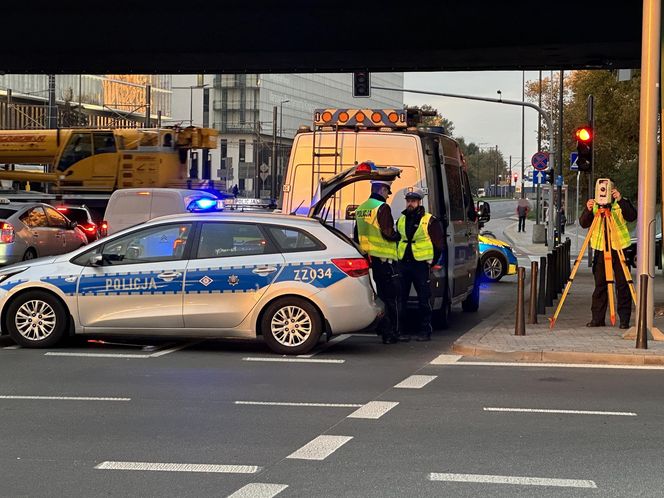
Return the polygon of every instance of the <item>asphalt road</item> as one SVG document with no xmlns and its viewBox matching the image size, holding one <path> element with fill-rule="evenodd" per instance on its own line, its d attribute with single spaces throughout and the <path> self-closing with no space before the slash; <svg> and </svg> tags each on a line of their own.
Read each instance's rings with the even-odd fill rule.
<svg viewBox="0 0 664 498">
<path fill-rule="evenodd" d="M 395 496 L 660 496 L 664 480 L 660 467 L 664 433 L 662 371 L 484 365 L 448 354 L 452 340 L 513 302 L 515 280 L 510 278 L 482 289 L 481 311 L 472 315 L 454 309 L 451 329 L 435 332 L 433 342 L 384 345 L 372 335 L 344 336 L 320 347 L 309 357 L 285 358 L 271 354 L 261 342 L 237 341 L 176 342 L 128 341 L 134 345 L 99 344 L 80 340 L 51 351 L 15 349 L 7 338 L 0 340 L 0 412 L 3 422 L 0 426 L 0 496 L 161 496 L 298 496 L 390 497 Z"/>
</svg>

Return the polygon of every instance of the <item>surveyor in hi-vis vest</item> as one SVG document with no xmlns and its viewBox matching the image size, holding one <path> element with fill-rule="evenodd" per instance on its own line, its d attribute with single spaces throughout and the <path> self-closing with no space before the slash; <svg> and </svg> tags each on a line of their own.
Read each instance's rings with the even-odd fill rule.
<svg viewBox="0 0 664 498">
<path fill-rule="evenodd" d="M 624 249 L 630 245 L 630 236 L 625 222 L 636 221 L 637 213 L 634 207 L 628 199 L 623 198 L 618 190 L 614 188 L 612 192 L 611 213 L 615 228 L 611 233 L 612 263 L 617 295 L 617 310 L 620 321 L 620 329 L 629 329 L 632 305 L 628 283 L 625 277 L 616 249 Z M 605 326 L 605 318 L 608 302 L 608 296 L 605 272 L 604 250 L 605 246 L 603 224 L 597 224 L 590 238 L 591 247 L 595 250 L 593 262 L 593 271 L 595 283 L 591 306 L 592 318 L 587 324 L 588 327 L 594 327 Z M 580 217 L 579 221 L 581 228 L 590 228 L 599 208 L 594 199 L 589 199 Z"/>
<path fill-rule="evenodd" d="M 397 221 L 397 229 L 401 238 L 397 249 L 400 266 L 402 292 L 401 297 L 402 310 L 401 317 L 405 320 L 411 284 L 414 288 L 418 298 L 418 308 L 417 341 L 429 341 L 432 332 L 431 321 L 432 312 L 430 302 L 430 271 L 432 267 L 439 267 L 444 243 L 443 231 L 438 220 L 426 211 L 422 204 L 424 193 L 421 189 L 415 188 L 405 194 L 406 203 L 407 207 Z M 407 324 L 402 322 L 401 330 L 403 335 L 407 328 Z"/>
<path fill-rule="evenodd" d="M 356 222 L 354 239 L 358 242 L 363 253 L 369 256 L 373 276 L 376 286 L 377 296 L 385 303 L 386 313 L 379 326 L 378 332 L 382 335 L 383 344 L 392 344 L 399 341 L 399 300 L 400 294 L 399 275 L 397 267 L 397 244 L 400 235 L 394 230 L 394 223 L 390 206 L 385 202 L 391 193 L 391 182 L 383 181 L 371 181 L 371 195 L 366 201 L 356 208 L 355 214 Z"/>
</svg>

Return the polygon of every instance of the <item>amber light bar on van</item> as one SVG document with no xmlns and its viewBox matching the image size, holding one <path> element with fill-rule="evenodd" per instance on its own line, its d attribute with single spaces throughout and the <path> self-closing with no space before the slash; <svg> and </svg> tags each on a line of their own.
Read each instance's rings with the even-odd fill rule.
<svg viewBox="0 0 664 498">
<path fill-rule="evenodd" d="M 316 109 L 314 115 L 314 122 L 316 126 L 362 126 L 368 128 L 405 128 L 407 125 L 407 119 L 406 112 L 402 110 L 390 109 L 344 109 L 333 108 L 329 109 Z"/>
<path fill-rule="evenodd" d="M 369 274 L 369 261 L 365 258 L 333 258 L 331 262 L 346 274 L 352 277 L 361 277 Z"/>
</svg>

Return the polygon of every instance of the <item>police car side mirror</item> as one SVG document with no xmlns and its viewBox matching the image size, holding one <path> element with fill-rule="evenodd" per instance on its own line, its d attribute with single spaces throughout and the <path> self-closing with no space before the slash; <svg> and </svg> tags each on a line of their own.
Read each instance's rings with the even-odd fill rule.
<svg viewBox="0 0 664 498">
<path fill-rule="evenodd" d="M 89 265 L 92 266 L 102 266 L 103 264 L 103 259 L 104 259 L 102 254 L 94 253 L 90 256 L 89 261 Z"/>
<path fill-rule="evenodd" d="M 71 230 L 75 229 L 77 225 L 77 222 L 75 221 L 69 221 L 67 227 Z"/>
<path fill-rule="evenodd" d="M 491 217 L 491 213 L 490 206 L 488 202 L 483 201 L 478 204 L 478 221 L 485 223 L 489 221 Z"/>
</svg>

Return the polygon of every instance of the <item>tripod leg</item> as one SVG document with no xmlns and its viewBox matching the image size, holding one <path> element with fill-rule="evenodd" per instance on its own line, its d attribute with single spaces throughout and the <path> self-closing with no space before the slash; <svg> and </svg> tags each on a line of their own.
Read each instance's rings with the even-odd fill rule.
<svg viewBox="0 0 664 498">
<path fill-rule="evenodd" d="M 594 229 L 600 221 L 599 212 L 593 220 L 580 251 L 575 262 L 557 308 L 552 318 L 549 319 L 550 323 L 550 330 L 554 327 L 558 316 L 563 306 L 565 300 L 568 294 L 574 279 L 574 278 L 582 260 L 592 236 Z"/>
<path fill-rule="evenodd" d="M 604 255 L 605 277 L 607 284 L 607 289 L 609 304 L 611 325 L 615 325 L 616 317 L 614 291 L 614 277 L 612 261 L 611 243 L 609 230 L 606 213 L 604 211 L 603 217 L 604 249 Z"/>
<path fill-rule="evenodd" d="M 630 290 L 631 296 L 634 303 L 636 306 L 636 294 L 633 281 L 631 275 L 631 273 L 626 263 L 623 249 L 617 249 L 619 260 L 621 266 Z M 617 228 L 615 225 L 615 221 L 611 218 L 609 218 L 609 226 L 610 232 L 612 235 L 615 231 L 617 234 Z"/>
</svg>

